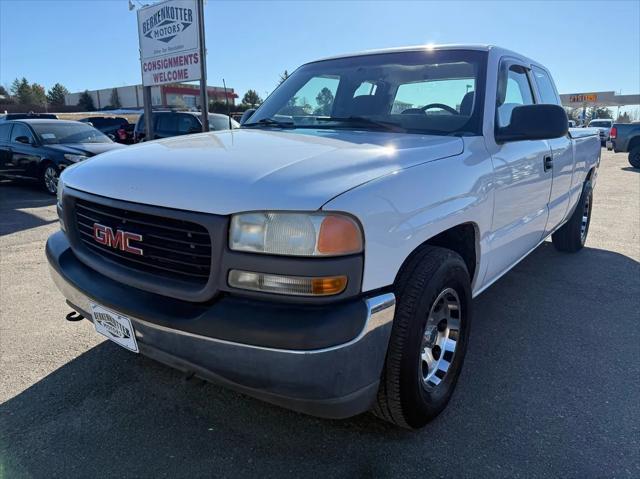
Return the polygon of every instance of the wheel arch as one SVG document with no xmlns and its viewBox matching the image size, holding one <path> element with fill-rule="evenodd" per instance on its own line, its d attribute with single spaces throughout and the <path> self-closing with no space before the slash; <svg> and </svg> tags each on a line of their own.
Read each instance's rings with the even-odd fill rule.
<svg viewBox="0 0 640 479">
<path fill-rule="evenodd" d="M 480 249 L 480 233 L 478 225 L 473 222 L 464 222 L 448 228 L 430 237 L 417 246 L 404 260 L 396 275 L 396 282 L 406 266 L 416 254 L 428 246 L 437 246 L 451 250 L 459 254 L 467 265 L 472 286 L 479 271 Z"/>
<path fill-rule="evenodd" d="M 640 135 L 636 135 L 629 140 L 628 144 L 627 149 L 629 152 L 636 147 L 639 147 L 640 145 Z"/>
</svg>

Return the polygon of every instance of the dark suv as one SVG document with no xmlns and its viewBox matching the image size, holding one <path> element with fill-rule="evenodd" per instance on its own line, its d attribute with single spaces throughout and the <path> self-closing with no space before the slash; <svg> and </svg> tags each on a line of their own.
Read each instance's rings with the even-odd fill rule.
<svg viewBox="0 0 640 479">
<path fill-rule="evenodd" d="M 173 111 L 153 111 L 153 123 L 154 139 L 164 138 L 187 134 L 197 133 L 202 132 L 202 125 L 199 112 Z M 209 117 L 210 131 L 227 130 L 231 120 L 231 129 L 239 128 L 240 124 L 226 115 L 210 113 Z M 144 114 L 142 114 L 137 121 L 134 131 L 134 142 L 145 141 L 145 131 Z"/>
</svg>

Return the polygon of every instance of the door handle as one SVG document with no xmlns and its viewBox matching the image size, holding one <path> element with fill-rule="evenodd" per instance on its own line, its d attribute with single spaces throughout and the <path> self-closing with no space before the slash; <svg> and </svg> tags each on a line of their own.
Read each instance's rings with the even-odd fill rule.
<svg viewBox="0 0 640 479">
<path fill-rule="evenodd" d="M 545 172 L 550 170 L 553 169 L 553 157 L 550 155 L 546 155 L 544 158 L 544 170 Z"/>
</svg>

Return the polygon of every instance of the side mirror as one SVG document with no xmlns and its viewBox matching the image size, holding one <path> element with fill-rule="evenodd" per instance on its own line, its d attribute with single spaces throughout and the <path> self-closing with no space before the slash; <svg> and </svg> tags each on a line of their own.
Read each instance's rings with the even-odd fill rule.
<svg viewBox="0 0 640 479">
<path fill-rule="evenodd" d="M 537 140 L 557 138 L 567 135 L 568 129 L 568 119 L 566 113 L 563 108 L 557 105 L 549 104 L 537 104 L 533 105 L 526 105 L 515 107 L 512 111 L 510 124 L 506 127 L 498 128 L 495 133 L 495 139 L 497 143 L 502 143 L 514 141 L 531 140 Z"/>
<path fill-rule="evenodd" d="M 15 141 L 20 143 L 27 144 L 31 144 L 29 137 L 25 136 L 19 136 L 15 138 Z"/>
<path fill-rule="evenodd" d="M 106 135 L 113 141 L 117 140 L 116 139 L 115 135 L 111 134 Z"/>
<path fill-rule="evenodd" d="M 244 112 L 243 113 L 240 120 L 240 124 L 243 125 L 253 114 L 256 110 L 257 109 L 252 108 L 250 109 L 249 109 Z"/>
</svg>

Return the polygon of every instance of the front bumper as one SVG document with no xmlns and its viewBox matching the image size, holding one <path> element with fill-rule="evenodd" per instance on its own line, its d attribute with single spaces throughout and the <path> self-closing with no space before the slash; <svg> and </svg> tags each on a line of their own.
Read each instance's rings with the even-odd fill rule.
<svg viewBox="0 0 640 479">
<path fill-rule="evenodd" d="M 375 399 L 389 339 L 395 307 L 395 296 L 389 293 L 326 305 L 286 305 L 224 297 L 210 303 L 193 303 L 160 296 L 120 284 L 92 270 L 77 259 L 63 233 L 59 232 L 49 238 L 46 249 L 52 278 L 73 309 L 90 319 L 91 302 L 98 303 L 127 315 L 131 318 L 141 353 L 180 370 L 196 375 L 266 401 L 311 415 L 334 418 L 349 417 L 368 410 Z"/>
</svg>

